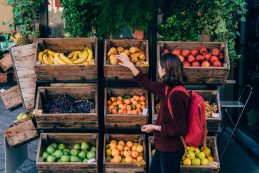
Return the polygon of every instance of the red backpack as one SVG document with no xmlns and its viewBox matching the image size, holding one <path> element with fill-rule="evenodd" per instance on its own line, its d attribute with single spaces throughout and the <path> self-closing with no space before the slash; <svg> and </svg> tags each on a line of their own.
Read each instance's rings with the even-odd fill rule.
<svg viewBox="0 0 259 173">
<path fill-rule="evenodd" d="M 185 136 L 181 136 L 181 139 L 185 148 L 185 152 L 187 148 L 187 146 L 198 147 L 202 144 L 206 147 L 207 128 L 206 123 L 205 106 L 203 97 L 198 94 L 195 92 L 191 91 L 190 93 L 182 86 L 177 86 L 173 88 L 169 94 L 169 96 L 174 93 L 173 92 L 177 91 L 181 91 L 185 93 L 187 95 L 191 97 L 189 112 L 188 121 L 188 128 L 187 132 Z M 173 109 L 168 98 L 168 108 L 173 119 L 174 119 L 172 109 L 173 111 Z M 168 87 L 166 87 L 166 95 L 168 92 Z M 175 123 L 177 130 L 177 124 Z"/>
</svg>

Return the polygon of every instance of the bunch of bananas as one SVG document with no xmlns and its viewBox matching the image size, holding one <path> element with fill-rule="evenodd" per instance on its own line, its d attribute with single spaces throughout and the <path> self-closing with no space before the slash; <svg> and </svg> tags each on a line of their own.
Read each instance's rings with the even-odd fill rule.
<svg viewBox="0 0 259 173">
<path fill-rule="evenodd" d="M 38 57 L 38 62 L 39 60 L 41 64 L 77 64 L 90 65 L 94 65 L 94 59 L 92 50 L 88 48 L 84 48 L 84 50 L 82 51 L 75 51 L 66 56 L 62 53 L 57 53 L 52 51 L 48 49 L 46 49 L 43 51 L 39 52 Z"/>
</svg>

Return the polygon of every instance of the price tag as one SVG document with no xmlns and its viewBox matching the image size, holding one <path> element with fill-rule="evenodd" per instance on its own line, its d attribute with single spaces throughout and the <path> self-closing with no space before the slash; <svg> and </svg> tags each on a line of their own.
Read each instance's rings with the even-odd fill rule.
<svg viewBox="0 0 259 173">
<path fill-rule="evenodd" d="M 142 115 L 145 115 L 146 116 L 148 112 L 148 109 L 143 109 Z"/>
<path fill-rule="evenodd" d="M 87 161 L 89 162 L 86 163 L 93 163 L 97 161 L 95 160 L 97 159 L 93 158 Z"/>
<path fill-rule="evenodd" d="M 6 92 L 4 91 L 6 90 L 2 88 L 1 90 L 0 88 L 0 93 Z"/>
<path fill-rule="evenodd" d="M 215 118 L 219 118 L 219 116 L 220 118 L 219 113 L 212 113 L 212 117 Z"/>
</svg>

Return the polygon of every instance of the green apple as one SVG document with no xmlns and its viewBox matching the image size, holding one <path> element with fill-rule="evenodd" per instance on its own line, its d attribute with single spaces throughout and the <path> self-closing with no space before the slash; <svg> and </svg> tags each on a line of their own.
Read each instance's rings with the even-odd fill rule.
<svg viewBox="0 0 259 173">
<path fill-rule="evenodd" d="M 89 160 L 96 157 L 94 156 L 96 155 L 95 152 L 91 151 L 90 150 L 87 154 L 87 159 Z"/>
<path fill-rule="evenodd" d="M 86 142 L 82 142 L 81 145 L 81 150 L 89 150 L 90 149 L 90 145 Z"/>
<path fill-rule="evenodd" d="M 70 162 L 79 162 L 79 160 L 77 156 L 70 156 Z"/>
<path fill-rule="evenodd" d="M 200 164 L 200 159 L 196 158 L 192 160 L 192 165 L 195 166 L 199 166 Z"/>
<path fill-rule="evenodd" d="M 56 151 L 57 147 L 58 147 L 56 143 L 51 143 L 50 146 L 52 146 Z"/>
<path fill-rule="evenodd" d="M 58 147 L 59 150 L 63 150 L 67 147 L 63 144 L 59 144 Z"/>
<path fill-rule="evenodd" d="M 17 116 L 17 120 L 22 120 L 23 113 L 21 113 Z"/>
<path fill-rule="evenodd" d="M 55 152 L 55 148 L 51 146 L 48 146 L 46 150 L 49 154 L 53 154 Z"/>
<path fill-rule="evenodd" d="M 87 155 L 85 151 L 81 151 L 78 155 L 80 159 L 84 159 L 88 156 Z"/>
<path fill-rule="evenodd" d="M 193 147 L 191 147 L 187 146 L 187 151 L 189 151 L 194 152 L 195 148 Z"/>
<path fill-rule="evenodd" d="M 23 114 L 22 117 L 22 119 L 25 119 L 29 117 L 27 114 Z"/>
<path fill-rule="evenodd" d="M 199 152 L 201 153 L 196 154 L 196 157 L 200 159 L 206 158 L 205 157 L 205 153 L 203 152 Z"/>
<path fill-rule="evenodd" d="M 81 147 L 80 144 L 75 144 L 73 147 L 73 149 L 80 150 Z"/>
<path fill-rule="evenodd" d="M 56 157 L 52 155 L 49 155 L 47 158 L 47 162 L 55 162 L 56 161 Z"/>
<path fill-rule="evenodd" d="M 194 152 L 190 152 L 192 151 L 188 152 L 187 153 L 187 157 L 192 160 L 196 157 L 195 156 Z"/>
<path fill-rule="evenodd" d="M 69 149 L 65 149 L 62 151 L 64 155 L 70 155 L 70 150 Z"/>
<path fill-rule="evenodd" d="M 201 165 L 207 166 L 209 164 L 209 160 L 205 158 L 204 158 L 202 159 L 201 160 Z"/>
<path fill-rule="evenodd" d="M 82 161 L 87 163 L 88 161 L 88 159 L 86 158 Z"/>
<path fill-rule="evenodd" d="M 47 151 L 44 151 L 42 155 L 42 158 L 45 160 L 47 160 L 47 158 L 49 155 Z"/>
<path fill-rule="evenodd" d="M 194 151 L 195 154 L 198 154 L 200 152 L 199 148 L 195 148 Z"/>
<path fill-rule="evenodd" d="M 63 155 L 60 160 L 62 161 L 60 162 L 69 162 L 70 159 L 69 156 L 65 155 Z"/>
<path fill-rule="evenodd" d="M 62 157 L 63 153 L 62 151 L 58 149 L 58 151 L 57 149 L 54 153 L 54 156 L 58 159 L 60 159 Z"/>
<path fill-rule="evenodd" d="M 183 161 L 183 165 L 185 166 L 189 166 L 193 163 L 192 162 L 190 158 L 185 158 Z"/>
<path fill-rule="evenodd" d="M 96 152 L 96 148 L 95 147 L 91 147 L 91 150 L 90 151 Z"/>
<path fill-rule="evenodd" d="M 73 156 L 77 156 L 79 154 L 79 150 L 73 149 L 70 151 L 70 154 Z"/>
<path fill-rule="evenodd" d="M 156 150 L 154 148 L 152 151 L 152 158 L 154 155 Z"/>
</svg>

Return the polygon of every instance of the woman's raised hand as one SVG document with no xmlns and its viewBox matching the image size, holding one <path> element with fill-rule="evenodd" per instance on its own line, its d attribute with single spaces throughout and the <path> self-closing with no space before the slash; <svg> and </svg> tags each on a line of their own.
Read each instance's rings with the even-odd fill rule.
<svg viewBox="0 0 259 173">
<path fill-rule="evenodd" d="M 124 54 L 119 54 L 121 55 L 117 55 L 117 60 L 118 58 L 121 62 L 120 61 L 119 65 L 126 67 L 130 69 L 135 65 L 130 61 L 128 56 Z"/>
</svg>

